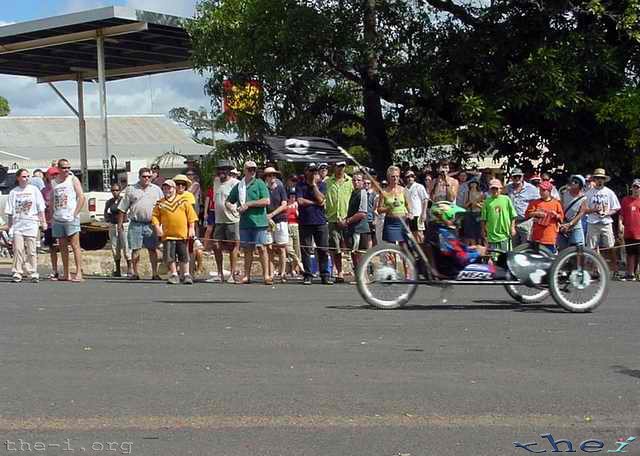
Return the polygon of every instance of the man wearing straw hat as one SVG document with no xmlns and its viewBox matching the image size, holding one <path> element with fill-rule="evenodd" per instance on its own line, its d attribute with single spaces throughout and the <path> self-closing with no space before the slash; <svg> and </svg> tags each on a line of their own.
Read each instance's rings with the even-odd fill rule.
<svg viewBox="0 0 640 456">
<path fill-rule="evenodd" d="M 615 238 L 612 227 L 613 223 L 612 216 L 620 210 L 620 203 L 615 193 L 604 184 L 610 180 L 603 168 L 596 168 L 592 174 L 591 177 L 594 182 L 594 187 L 588 190 L 585 195 L 586 199 L 584 203 L 584 213 L 587 214 L 587 227 L 586 246 L 592 249 L 602 248 L 607 249 L 607 254 L 613 274 L 616 275 L 618 270 L 616 251 L 611 248 L 615 246 Z"/>
</svg>

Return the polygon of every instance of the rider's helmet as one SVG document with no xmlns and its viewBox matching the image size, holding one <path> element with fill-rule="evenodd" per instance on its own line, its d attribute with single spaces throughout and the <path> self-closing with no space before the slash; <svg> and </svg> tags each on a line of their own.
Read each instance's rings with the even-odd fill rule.
<svg viewBox="0 0 640 456">
<path fill-rule="evenodd" d="M 454 203 L 447 201 L 439 201 L 432 204 L 431 213 L 433 218 L 437 221 L 448 222 L 455 223 L 457 215 L 467 211 L 463 208 L 458 206 Z"/>
</svg>

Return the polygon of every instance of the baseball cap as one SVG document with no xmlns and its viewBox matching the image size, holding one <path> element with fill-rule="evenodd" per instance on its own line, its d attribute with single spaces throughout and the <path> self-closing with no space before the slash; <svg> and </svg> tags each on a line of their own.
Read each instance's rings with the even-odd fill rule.
<svg viewBox="0 0 640 456">
<path fill-rule="evenodd" d="M 410 170 L 405 173 L 405 177 L 415 177 L 415 173 L 412 171 Z"/>
<path fill-rule="evenodd" d="M 314 170 L 318 169 L 318 165 L 316 163 L 312 162 L 310 163 L 308 163 L 305 167 L 306 170 Z"/>
<path fill-rule="evenodd" d="M 511 176 L 523 176 L 524 174 L 522 170 L 523 169 L 518 168 L 514 168 L 511 173 Z"/>
<path fill-rule="evenodd" d="M 318 166 L 318 168 L 327 168 L 329 167 L 328 163 L 324 162 L 321 162 Z"/>
<path fill-rule="evenodd" d="M 168 186 L 176 188 L 176 184 L 174 180 L 170 179 L 166 179 L 162 184 L 162 186 Z"/>
<path fill-rule="evenodd" d="M 244 166 L 245 170 L 247 168 L 257 168 L 257 165 L 255 161 L 250 160 L 246 162 L 245 162 Z"/>
<path fill-rule="evenodd" d="M 336 162 L 335 165 L 336 167 L 345 166 L 346 166 L 346 162 L 344 161 L 338 161 L 340 162 Z"/>
<path fill-rule="evenodd" d="M 550 191 L 553 189 L 553 184 L 549 181 L 542 181 L 539 186 L 540 191 L 541 190 L 545 190 Z"/>
<path fill-rule="evenodd" d="M 632 184 L 632 186 L 636 186 L 640 187 L 640 179 L 635 179 Z"/>
<path fill-rule="evenodd" d="M 584 187 L 586 184 L 586 180 L 582 175 L 576 174 L 575 175 L 571 175 L 570 178 L 571 181 L 577 181 L 580 183 L 581 187 Z"/>
<path fill-rule="evenodd" d="M 48 176 L 54 176 L 60 173 L 60 169 L 57 167 L 49 167 L 46 172 Z"/>
<path fill-rule="evenodd" d="M 503 186 L 500 180 L 498 179 L 492 179 L 489 183 L 489 187 L 492 188 L 502 188 Z"/>
</svg>

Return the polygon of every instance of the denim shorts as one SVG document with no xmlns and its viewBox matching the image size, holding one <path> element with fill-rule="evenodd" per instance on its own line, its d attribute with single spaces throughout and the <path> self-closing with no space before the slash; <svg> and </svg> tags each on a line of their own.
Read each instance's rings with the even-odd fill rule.
<svg viewBox="0 0 640 456">
<path fill-rule="evenodd" d="M 562 250 L 570 246 L 585 246 L 585 241 L 584 232 L 581 226 L 579 226 L 574 229 L 566 233 L 567 234 L 561 233 L 558 234 L 557 243 L 559 249 Z"/>
<path fill-rule="evenodd" d="M 57 239 L 66 237 L 70 237 L 80 232 L 81 230 L 79 217 L 70 222 L 62 222 L 54 220 L 52 224 L 52 236 Z"/>
<path fill-rule="evenodd" d="M 138 250 L 144 247 L 148 249 L 156 249 L 159 243 L 157 236 L 151 224 L 149 223 L 131 221 L 129 225 L 128 236 L 129 248 L 132 250 Z"/>
<path fill-rule="evenodd" d="M 240 229 L 240 238 L 241 246 L 243 247 L 264 246 L 267 242 L 267 227 L 259 227 L 261 228 L 244 229 Z"/>
</svg>

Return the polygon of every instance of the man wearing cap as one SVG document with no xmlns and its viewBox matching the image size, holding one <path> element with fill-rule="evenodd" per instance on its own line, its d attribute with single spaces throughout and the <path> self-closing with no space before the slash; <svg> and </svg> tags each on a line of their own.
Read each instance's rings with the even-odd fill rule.
<svg viewBox="0 0 640 456">
<path fill-rule="evenodd" d="M 327 249 L 329 236 L 326 216 L 324 211 L 326 187 L 325 183 L 321 181 L 317 165 L 311 162 L 305 169 L 305 179 L 297 183 L 296 192 L 299 208 L 299 225 L 302 248 L 302 258 L 304 269 L 304 277 L 303 284 L 308 285 L 312 284 L 311 256 L 313 252 L 313 243 L 315 242 L 322 282 L 329 285 L 333 284 L 328 265 L 328 254 Z"/>
<path fill-rule="evenodd" d="M 516 230 L 513 239 L 513 248 L 529 241 L 533 223 L 532 219 L 527 219 L 526 214 L 526 210 L 531 202 L 539 198 L 540 195 L 537 187 L 529 183 L 524 181 L 524 172 L 519 168 L 515 168 L 511 173 L 511 183 L 507 184 L 506 192 L 513 204 L 517 215 L 516 224 Z"/>
<path fill-rule="evenodd" d="M 557 251 L 556 244 L 560 224 L 564 218 L 564 213 L 560 201 L 552 197 L 551 194 L 553 187 L 550 181 L 542 181 L 539 186 L 540 198 L 531 202 L 526 211 L 526 217 L 533 219 L 533 225 L 530 240 L 547 248 L 554 253 Z"/>
<path fill-rule="evenodd" d="M 328 221 L 329 237 L 329 245 L 330 251 L 337 275 L 335 281 L 339 283 L 344 283 L 342 259 L 342 250 L 345 246 L 344 220 L 346 219 L 349 206 L 349 202 L 353 188 L 351 177 L 345 173 L 346 164 L 345 160 L 335 163 L 334 174 L 326 179 L 325 208 L 325 213 Z"/>
<path fill-rule="evenodd" d="M 624 197 L 621 204 L 621 208 L 619 224 L 620 238 L 624 240 L 627 257 L 627 267 L 626 280 L 636 280 L 637 269 L 640 252 L 640 179 L 635 179 L 632 184 L 632 192 L 630 196 Z"/>
<path fill-rule="evenodd" d="M 483 240 L 488 242 L 489 248 L 507 251 L 511 250 L 512 246 L 511 240 L 514 235 L 516 230 L 515 223 L 517 214 L 511 199 L 506 195 L 501 194 L 502 184 L 499 179 L 493 179 L 489 182 L 490 194 L 485 200 L 481 212 L 481 225 L 483 236 Z"/>
<path fill-rule="evenodd" d="M 287 247 L 289 243 L 289 233 L 287 217 L 287 201 L 288 197 L 283 184 L 279 179 L 280 173 L 274 167 L 270 166 L 264 169 L 264 175 L 266 183 L 270 193 L 270 203 L 267 210 L 267 217 L 269 221 L 270 228 L 267 233 L 267 242 L 269 257 L 269 275 L 272 276 L 275 268 L 275 257 L 278 257 L 279 265 L 280 269 L 279 274 L 282 282 L 286 282 L 286 257 Z"/>
<path fill-rule="evenodd" d="M 267 239 L 266 232 L 268 227 L 267 208 L 270 202 L 269 192 L 265 182 L 257 178 L 257 164 L 253 161 L 246 161 L 244 168 L 244 177 L 231 191 L 226 203 L 237 204 L 240 215 L 239 227 L 240 231 L 240 240 L 244 255 L 244 275 L 240 283 L 245 284 L 251 282 L 251 269 L 253 261 L 253 251 L 257 248 L 263 271 L 264 284 L 273 285 L 273 279 L 268 274 L 268 261 L 265 247 Z"/>
<path fill-rule="evenodd" d="M 615 246 L 615 237 L 613 231 L 613 221 L 612 216 L 620 210 L 620 203 L 615 193 L 609 188 L 603 185 L 611 179 L 606 174 L 605 170 L 601 168 L 597 168 L 592 175 L 592 179 L 595 183 L 594 187 L 586 192 L 585 196 L 586 198 L 583 204 L 584 212 L 587 216 L 587 237 L 586 241 L 587 247 L 594 249 L 601 248 L 608 249 L 607 254 L 612 272 L 616 277 L 618 269 L 616 250 L 611 248 Z"/>
<path fill-rule="evenodd" d="M 129 222 L 128 237 L 129 248 L 131 249 L 131 280 L 140 280 L 139 268 L 140 251 L 143 247 L 147 249 L 151 264 L 153 280 L 161 280 L 158 274 L 158 257 L 157 252 L 158 238 L 151 224 L 152 212 L 157 202 L 164 197 L 162 190 L 156 185 L 151 183 L 152 173 L 149 168 L 144 167 L 139 170 L 139 181 L 135 185 L 126 187 L 123 197 L 118 206 L 118 231 L 124 234 L 124 214 L 128 215 Z"/>
<path fill-rule="evenodd" d="M 187 285 L 193 284 L 189 266 L 190 260 L 188 249 L 188 240 L 195 236 L 195 225 L 198 218 L 192 205 L 184 198 L 177 195 L 176 184 L 173 180 L 168 179 L 161 185 L 164 197 L 157 202 L 152 213 L 152 224 L 158 237 L 162 239 L 164 248 L 164 260 L 169 270 L 168 284 L 180 284 L 180 279 L 176 263 L 179 262 L 183 283 Z"/>
<path fill-rule="evenodd" d="M 328 163 L 320 163 L 318 166 L 319 173 L 320 179 L 321 182 L 326 183 L 328 178 L 329 167 Z"/>
<path fill-rule="evenodd" d="M 424 186 L 416 181 L 416 176 L 414 171 L 410 170 L 405 173 L 406 188 L 409 196 L 411 209 L 411 218 L 409 221 L 409 227 L 419 244 L 424 241 L 424 231 L 429 198 Z"/>
<path fill-rule="evenodd" d="M 585 200 L 584 189 L 586 182 L 585 178 L 581 175 L 571 175 L 567 189 L 561 195 L 561 200 L 565 217 L 565 222 L 560 225 L 560 230 L 557 243 L 560 251 L 570 246 L 583 246 L 585 243 L 584 233 L 582 220 L 584 215 L 583 210 L 583 204 Z"/>
<path fill-rule="evenodd" d="M 213 192 L 215 204 L 215 226 L 213 234 L 214 242 L 214 252 L 216 264 L 220 282 L 224 283 L 224 272 L 223 251 L 229 252 L 231 273 L 228 282 L 233 283 L 240 279 L 236 276 L 238 270 L 237 263 L 240 245 L 239 223 L 240 217 L 236 204 L 226 203 L 232 189 L 240 182 L 230 174 L 234 164 L 227 160 L 220 160 L 217 169 L 217 175 L 214 181 L 214 187 Z"/>
</svg>

